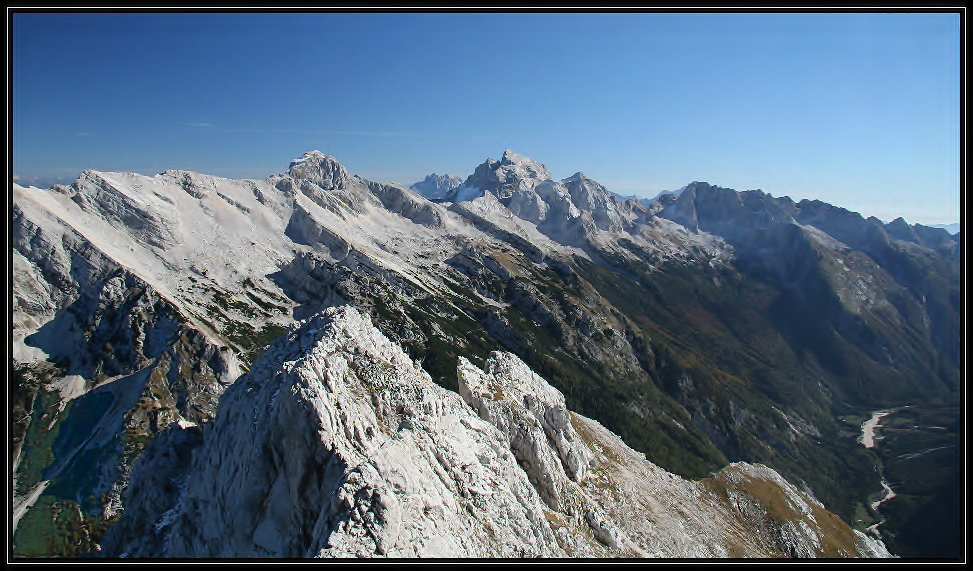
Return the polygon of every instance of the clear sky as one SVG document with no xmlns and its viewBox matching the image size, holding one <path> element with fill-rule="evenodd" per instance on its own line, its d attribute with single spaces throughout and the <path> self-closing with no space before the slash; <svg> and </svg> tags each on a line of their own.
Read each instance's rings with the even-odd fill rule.
<svg viewBox="0 0 973 571">
<path fill-rule="evenodd" d="M 618 194 L 648 196 L 698 180 L 740 190 L 759 188 L 776 196 L 820 199 L 888 222 L 900 215 L 911 223 L 940 224 L 960 221 L 960 21 L 966 13 L 856 13 L 422 14 L 264 13 L 166 14 L 61 14 L 8 12 L 12 47 L 9 65 L 13 178 L 22 183 L 74 180 L 83 169 L 154 174 L 167 169 L 184 169 L 235 178 L 262 178 L 285 171 L 290 160 L 314 148 L 336 157 L 350 172 L 377 181 L 415 182 L 432 172 L 466 176 L 487 157 L 498 159 L 507 148 L 545 164 L 556 179 L 581 171 Z"/>
</svg>

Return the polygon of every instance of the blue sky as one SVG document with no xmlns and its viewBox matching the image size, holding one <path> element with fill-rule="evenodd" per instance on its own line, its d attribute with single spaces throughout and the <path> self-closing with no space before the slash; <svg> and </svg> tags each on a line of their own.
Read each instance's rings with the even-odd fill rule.
<svg viewBox="0 0 973 571">
<path fill-rule="evenodd" d="M 776 196 L 818 199 L 887 221 L 902 215 L 909 223 L 938 224 L 960 221 L 960 14 L 954 13 L 438 14 L 150 14 L 54 14 L 12 13 L 12 174 L 19 182 L 72 180 L 84 169 L 154 173 L 177 168 L 236 178 L 263 178 L 286 170 L 290 160 L 313 148 L 334 156 L 353 173 L 368 179 L 412 184 L 431 172 L 467 175 L 488 157 L 496 159 L 508 148 L 545 164 L 556 179 L 581 171 L 618 193 L 648 196 L 698 180 L 741 190 L 759 188 Z"/>
</svg>

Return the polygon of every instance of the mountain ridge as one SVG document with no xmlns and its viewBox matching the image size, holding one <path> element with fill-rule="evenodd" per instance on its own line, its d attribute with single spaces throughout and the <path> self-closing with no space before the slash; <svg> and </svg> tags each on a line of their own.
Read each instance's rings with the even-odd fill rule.
<svg viewBox="0 0 973 571">
<path fill-rule="evenodd" d="M 830 524 L 823 511 L 762 466 L 735 465 L 716 479 L 734 499 L 731 504 L 760 506 L 760 500 L 732 482 L 775 482 L 793 509 L 805 514 L 810 523 L 785 525 L 778 534 L 764 532 L 745 507 L 737 517 L 688 483 L 666 475 L 647 463 L 644 469 L 667 484 L 650 486 L 647 479 L 635 485 L 650 490 L 657 502 L 671 503 L 667 496 L 679 496 L 680 508 L 712 521 L 700 522 L 657 504 L 650 535 L 632 535 L 629 520 L 639 519 L 623 505 L 601 505 L 590 496 L 593 486 L 583 487 L 590 460 L 597 460 L 597 486 L 615 487 L 604 448 L 596 457 L 573 426 L 591 432 L 599 429 L 564 409 L 563 397 L 509 353 L 494 353 L 482 371 L 461 359 L 461 396 L 441 389 L 353 308 L 336 307 L 307 319 L 276 342 L 230 390 L 212 431 L 204 434 L 188 472 L 176 478 L 186 483 L 173 504 L 155 505 L 155 514 L 141 515 L 156 500 L 139 498 L 132 502 L 137 521 L 122 518 L 106 537 L 105 556 L 236 557 L 472 556 L 483 557 L 594 555 L 718 556 L 725 554 L 888 557 L 880 543 L 845 527 L 841 540 L 820 530 Z M 137 479 L 133 485 L 147 490 L 162 487 Z M 622 445 L 606 454 L 636 455 Z M 150 479 L 155 476 L 142 471 L 136 478 Z M 506 513 L 504 520 L 483 516 Z M 226 518 L 249 523 L 232 525 Z M 670 533 L 681 538 L 673 546 Z"/>
<path fill-rule="evenodd" d="M 81 451 L 131 459 L 172 422 L 187 421 L 179 403 L 204 353 L 163 334 L 142 361 L 135 358 L 157 316 L 131 301 L 138 290 L 155 292 L 173 307 L 171 321 L 194 330 L 245 371 L 290 324 L 337 305 L 350 305 L 369 315 L 382 334 L 405 349 L 439 385 L 458 391 L 461 378 L 455 363 L 463 356 L 479 368 L 497 349 L 514 353 L 561 392 L 572 409 L 593 417 L 670 470 L 700 478 L 735 460 L 771 464 L 824 497 L 850 521 L 851 497 L 839 483 L 871 466 L 815 475 L 813 463 L 836 464 L 840 454 L 868 462 L 864 452 L 837 437 L 836 413 L 949 395 L 958 382 L 959 314 L 950 292 L 960 256 L 959 239 L 896 222 L 884 225 L 809 201 L 795 203 L 752 190 L 742 193 L 699 183 L 690 191 L 647 208 L 636 201 L 619 201 L 581 173 L 554 182 L 542 164 L 509 151 L 500 161 L 486 160 L 464 183 L 471 200 L 431 202 L 405 186 L 373 182 L 349 174 L 333 157 L 313 151 L 292 162 L 287 171 L 262 181 L 226 179 L 177 170 L 150 177 L 128 173 L 87 173 L 72 185 L 43 190 L 14 186 L 14 363 L 26 416 L 18 482 L 23 493 L 44 480 L 44 449 L 65 439 L 48 430 L 110 398 L 89 389 L 107 381 L 129 383 L 145 397 L 134 406 L 103 412 L 129 425 L 131 452 L 92 447 Z M 48 356 L 73 353 L 86 367 L 88 397 L 60 398 L 52 383 L 68 378 Z M 69 454 L 46 468 L 54 491 L 34 498 L 38 507 L 65 496 L 66 476 L 80 464 Z M 150 370 L 141 371 L 163 346 L 177 366 L 146 385 Z M 106 512 L 95 497 L 80 510 L 80 526 L 91 532 Z M 69 498 L 112 487 L 121 499 L 130 474 L 73 491 Z M 38 422 L 42 402 L 61 406 L 51 425 Z M 92 338 L 56 336 L 59 327 L 102 332 Z M 119 267 L 131 275 L 125 287 L 108 286 Z M 63 339 L 59 351 L 43 353 L 40 339 Z M 848 381 L 855 366 L 865 372 L 859 387 Z M 41 516 L 25 508 L 29 528 Z M 159 397 L 163 381 L 174 400 Z M 105 368 L 133 362 L 124 372 Z M 831 434 L 826 451 L 816 442 Z M 877 397 L 878 379 L 889 379 Z M 724 198 L 698 202 L 697 195 Z"/>
</svg>

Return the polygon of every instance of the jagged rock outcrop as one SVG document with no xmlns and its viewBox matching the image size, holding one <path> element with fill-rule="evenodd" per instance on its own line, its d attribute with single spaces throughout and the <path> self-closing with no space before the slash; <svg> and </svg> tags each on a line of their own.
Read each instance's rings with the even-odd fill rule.
<svg viewBox="0 0 973 571">
<path fill-rule="evenodd" d="M 591 453 L 581 442 L 570 423 L 570 419 L 561 394 L 530 370 L 518 359 L 510 353 L 493 353 L 481 372 L 461 356 L 459 366 L 459 390 L 465 401 L 471 405 L 481 417 L 500 429 L 508 441 L 510 448 L 544 501 L 552 509 L 570 514 L 574 513 L 574 507 L 562 503 L 569 495 L 565 481 L 567 477 L 576 482 L 584 481 Z"/>
<path fill-rule="evenodd" d="M 112 557 L 432 557 L 695 556 L 885 556 L 882 543 L 858 535 L 765 466 L 734 465 L 705 483 L 687 482 L 656 467 L 595 422 L 567 411 L 561 394 L 509 353 L 493 353 L 481 371 L 462 359 L 458 367 L 463 397 L 432 384 L 431 378 L 352 307 L 335 307 L 307 319 L 278 340 L 224 395 L 215 424 L 204 431 L 202 444 L 181 424 L 153 442 L 134 472 L 126 513 L 104 538 L 103 554 Z M 763 493 L 786 499 L 787 508 L 801 517 L 791 523 L 768 511 Z M 177 449 L 170 444 L 181 439 L 192 445 Z"/>
<path fill-rule="evenodd" d="M 426 198 L 432 200 L 440 200 L 444 199 L 448 196 L 449 192 L 463 183 L 463 179 L 458 176 L 450 174 L 439 174 L 433 173 L 426 176 L 422 181 L 414 183 L 410 187 Z"/>
<path fill-rule="evenodd" d="M 609 232 L 621 232 L 632 227 L 629 218 L 608 190 L 579 173 L 561 181 L 555 181 L 544 165 L 507 149 L 499 162 L 490 159 L 478 166 L 462 185 L 456 187 L 444 198 L 455 203 L 463 203 L 491 194 L 515 216 L 537 225 L 538 231 L 560 243 L 567 244 L 581 243 L 594 235 L 596 229 Z"/>
<path fill-rule="evenodd" d="M 625 220 L 620 213 L 620 206 L 615 198 L 605 187 L 590 179 L 583 173 L 579 172 L 562 181 L 570 194 L 571 200 L 580 212 L 589 213 L 595 226 L 602 230 L 613 232 L 621 232 L 626 228 Z M 636 201 L 628 207 L 634 209 Z"/>
<path fill-rule="evenodd" d="M 334 557 L 364 555 L 411 556 L 555 556 L 560 554 L 538 497 L 493 426 L 477 417 L 458 396 L 433 384 L 430 378 L 354 309 L 340 307 L 311 318 L 280 340 L 224 396 L 216 423 L 195 455 L 184 493 L 176 501 L 182 509 L 164 528 L 170 539 L 158 553 L 150 551 L 158 545 L 141 539 L 166 519 L 140 518 L 141 525 L 128 525 L 130 536 L 107 535 L 105 552 L 110 555 L 192 557 Z"/>
<path fill-rule="evenodd" d="M 787 197 L 776 199 L 759 190 L 737 191 L 708 184 L 704 182 L 692 182 L 658 214 L 679 223 L 695 232 L 704 231 L 720 235 L 730 243 L 741 244 L 756 240 L 762 243 L 763 233 L 776 225 L 792 222 L 793 202 Z"/>
<path fill-rule="evenodd" d="M 325 190 L 333 190 L 343 188 L 349 184 L 352 178 L 344 167 L 332 157 L 316 150 L 308 152 L 291 162 L 287 173 L 292 179 L 308 181 Z"/>
</svg>

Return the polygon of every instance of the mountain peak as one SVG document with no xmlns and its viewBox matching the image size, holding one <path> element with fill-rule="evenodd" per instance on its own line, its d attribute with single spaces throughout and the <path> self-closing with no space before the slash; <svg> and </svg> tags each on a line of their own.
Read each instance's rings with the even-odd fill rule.
<svg viewBox="0 0 973 571">
<path fill-rule="evenodd" d="M 518 175 L 525 178 L 532 178 L 542 180 L 551 180 L 552 178 L 545 165 L 527 157 L 518 154 L 507 148 L 504 152 L 500 162 L 500 167 L 514 167 L 511 170 Z"/>
<path fill-rule="evenodd" d="M 442 199 L 449 195 L 450 191 L 462 184 L 463 179 L 458 176 L 451 174 L 441 174 L 433 173 L 427 176 L 422 181 L 414 183 L 409 187 L 418 192 L 423 196 L 429 199 Z"/>
<path fill-rule="evenodd" d="M 318 150 L 313 150 L 306 152 L 300 157 L 293 159 L 290 164 L 289 169 L 309 161 L 316 162 L 320 162 L 321 160 L 330 159 L 334 160 L 333 158 Z"/>
<path fill-rule="evenodd" d="M 503 161 L 512 162 L 516 162 L 516 161 L 525 159 L 525 157 L 516 153 L 510 149 L 505 149 L 501 159 Z"/>
<path fill-rule="evenodd" d="M 463 202 L 482 196 L 485 191 L 492 192 L 502 201 L 508 201 L 522 182 L 529 191 L 538 183 L 552 180 L 551 175 L 543 164 L 507 149 L 503 154 L 500 161 L 488 158 L 478 166 L 465 182 L 450 191 L 447 198 L 452 202 Z"/>
<path fill-rule="evenodd" d="M 296 179 L 308 179 L 324 188 L 342 188 L 351 178 L 346 169 L 333 157 L 314 149 L 291 161 L 287 174 Z"/>
</svg>

